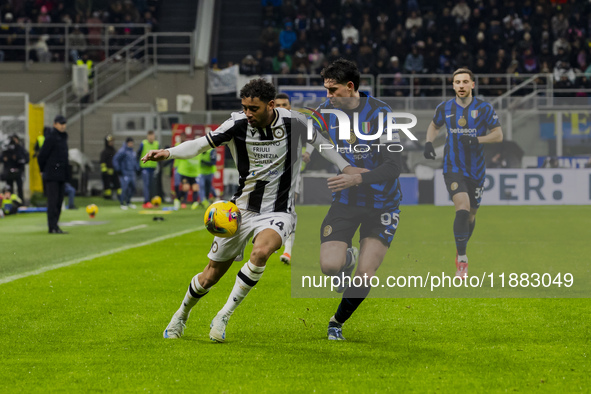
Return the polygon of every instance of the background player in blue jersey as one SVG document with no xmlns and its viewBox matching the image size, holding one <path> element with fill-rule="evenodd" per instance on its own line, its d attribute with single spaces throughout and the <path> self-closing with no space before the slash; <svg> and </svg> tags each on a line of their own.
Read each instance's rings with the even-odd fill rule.
<svg viewBox="0 0 591 394">
<path fill-rule="evenodd" d="M 457 251 L 456 260 L 456 276 L 467 278 L 468 260 L 466 253 L 466 248 L 475 226 L 475 216 L 481 201 L 485 176 L 485 161 L 483 147 L 483 143 L 497 143 L 502 141 L 503 136 L 498 117 L 491 104 L 472 96 L 472 90 L 475 85 L 472 72 L 465 68 L 460 68 L 453 73 L 453 88 L 456 93 L 456 98 L 441 103 L 437 108 L 433 120 L 428 127 L 424 155 L 427 159 L 435 159 L 435 151 L 432 144 L 442 126 L 447 126 L 447 136 L 444 150 L 443 169 L 444 178 L 449 193 L 454 203 L 456 212 L 453 228 Z"/>
<path fill-rule="evenodd" d="M 348 140 L 339 140 L 339 122 L 335 114 L 325 115 L 329 136 L 347 162 L 353 166 L 365 168 L 367 172 L 352 175 L 342 174 L 328 179 L 328 184 L 333 193 L 333 201 L 321 227 L 320 265 L 324 274 L 339 277 L 342 285 L 336 291 L 345 291 L 340 304 L 329 322 L 328 340 L 344 340 L 341 328 L 369 293 L 371 286 L 347 286 L 351 281 L 350 277 L 358 258 L 359 262 L 355 275 L 362 278 L 367 275 L 368 280 L 375 275 L 393 239 L 399 220 L 399 206 L 402 196 L 398 179 L 401 169 L 399 138 L 397 131 L 393 131 L 391 140 L 386 140 L 386 126 L 387 114 L 393 111 L 388 105 L 359 91 L 360 74 L 355 64 L 347 60 L 339 59 L 321 71 L 328 100 L 317 109 L 322 113 L 322 109 L 339 109 L 349 117 L 352 130 L 356 112 L 359 132 L 368 138 L 358 137 L 351 129 Z M 359 227 L 360 231 L 360 251 L 352 246 L 352 238 Z M 383 139 L 370 141 L 370 136 L 375 134 L 383 126 Z M 370 150 L 363 149 L 355 150 L 362 146 L 371 146 Z"/>
</svg>

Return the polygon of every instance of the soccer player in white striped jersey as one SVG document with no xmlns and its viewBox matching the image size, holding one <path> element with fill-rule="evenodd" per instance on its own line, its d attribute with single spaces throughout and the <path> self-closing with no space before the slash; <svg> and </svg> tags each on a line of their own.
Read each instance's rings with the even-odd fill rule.
<svg viewBox="0 0 591 394">
<path fill-rule="evenodd" d="M 274 99 L 276 92 L 273 85 L 262 79 L 249 81 L 241 90 L 240 94 L 243 111 L 234 114 L 219 127 L 205 136 L 179 145 L 173 148 L 150 151 L 141 159 L 145 162 L 179 158 L 185 159 L 193 157 L 209 149 L 228 144 L 239 171 L 239 188 L 232 199 L 242 212 L 242 224 L 237 234 L 230 238 L 215 237 L 208 255 L 209 262 L 202 272 L 193 277 L 182 303 L 163 333 L 165 338 L 179 338 L 183 335 L 186 322 L 193 307 L 228 270 L 234 261 L 240 261 L 247 242 L 252 236 L 253 246 L 249 259 L 238 272 L 235 284 L 225 305 L 214 318 L 210 326 L 210 339 L 224 343 L 226 326 L 234 311 L 261 278 L 268 258 L 283 245 L 291 232 L 295 221 L 294 191 L 300 170 L 302 144 L 306 141 L 306 120 L 303 114 L 275 107 Z M 335 150 L 325 150 L 321 153 L 344 173 L 355 174 L 366 170 L 350 166 Z M 319 134 L 315 134 L 310 142 L 317 147 L 328 141 Z"/>
</svg>

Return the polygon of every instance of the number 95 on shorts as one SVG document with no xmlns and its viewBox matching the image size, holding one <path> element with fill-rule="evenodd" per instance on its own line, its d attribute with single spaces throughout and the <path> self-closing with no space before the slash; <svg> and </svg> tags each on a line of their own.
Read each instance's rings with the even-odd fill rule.
<svg viewBox="0 0 591 394">
<path fill-rule="evenodd" d="M 336 202 L 332 204 L 325 218 L 321 228 L 321 242 L 334 241 L 339 241 L 346 242 L 350 247 L 353 236 L 359 227 L 360 234 L 360 240 L 369 237 L 377 238 L 389 247 L 395 234 L 399 221 L 399 215 L 400 211 L 398 207 L 384 208 L 380 209 L 376 208 L 352 206 Z"/>
</svg>

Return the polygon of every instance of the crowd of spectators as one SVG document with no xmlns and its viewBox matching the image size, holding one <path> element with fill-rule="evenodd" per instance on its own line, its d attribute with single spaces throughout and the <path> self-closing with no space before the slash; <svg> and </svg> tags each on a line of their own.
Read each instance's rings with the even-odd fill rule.
<svg viewBox="0 0 591 394">
<path fill-rule="evenodd" d="M 0 0 L 0 61 L 24 61 L 26 57 L 24 50 L 27 34 L 30 38 L 32 49 L 29 53 L 29 60 L 40 62 L 63 61 L 66 55 L 63 49 L 68 39 L 70 61 L 75 62 L 85 54 L 92 60 L 102 60 L 107 54 L 103 50 L 104 46 L 105 28 L 111 38 L 108 43 L 111 48 L 119 48 L 134 40 L 138 36 L 144 34 L 144 28 L 138 28 L 137 24 L 147 24 L 150 30 L 156 31 L 158 26 L 156 17 L 161 0 L 27 0 Z M 49 24 L 48 26 L 36 26 L 26 27 L 27 23 L 38 24 Z M 71 24 L 67 29 L 50 24 Z M 107 26 L 111 24 L 119 24 L 119 26 Z M 51 48 L 59 48 L 62 50 L 51 50 Z M 94 26 L 85 26 L 90 23 Z"/>
<path fill-rule="evenodd" d="M 591 73 L 591 2 L 576 0 L 535 1 L 531 0 L 459 0 L 455 1 L 415 0 L 262 0 L 264 26 L 260 39 L 260 50 L 241 63 L 241 73 L 316 74 L 327 64 L 340 56 L 355 61 L 363 74 L 449 74 L 459 67 L 468 67 L 478 74 L 518 74 L 553 73 L 556 88 L 591 87 L 589 80 Z M 503 84 L 504 79 L 482 78 L 481 83 L 492 85 Z M 408 83 L 400 78 L 398 83 Z"/>
</svg>

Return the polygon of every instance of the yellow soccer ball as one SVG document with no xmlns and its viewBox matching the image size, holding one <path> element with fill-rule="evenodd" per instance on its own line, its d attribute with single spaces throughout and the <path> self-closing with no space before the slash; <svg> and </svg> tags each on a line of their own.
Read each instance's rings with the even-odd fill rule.
<svg viewBox="0 0 591 394">
<path fill-rule="evenodd" d="M 89 204 L 91 205 L 87 205 L 86 210 L 87 214 L 92 218 L 96 217 L 95 216 L 98 212 L 98 206 L 95 204 Z"/>
<path fill-rule="evenodd" d="M 241 214 L 237 206 L 233 202 L 221 200 L 215 202 L 209 206 L 205 213 L 204 219 L 204 223 L 208 231 L 212 234 L 219 237 L 226 238 L 231 237 L 237 233 L 241 224 Z"/>
<path fill-rule="evenodd" d="M 159 207 L 162 203 L 162 198 L 159 196 L 154 196 L 151 200 L 152 205 L 155 207 Z"/>
</svg>

